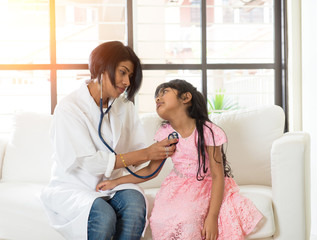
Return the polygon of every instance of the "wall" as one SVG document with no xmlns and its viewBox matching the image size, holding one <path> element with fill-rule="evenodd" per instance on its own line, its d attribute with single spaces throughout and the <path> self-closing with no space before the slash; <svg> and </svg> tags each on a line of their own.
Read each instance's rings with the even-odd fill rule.
<svg viewBox="0 0 317 240">
<path fill-rule="evenodd" d="M 289 124 L 290 131 L 304 131 L 310 133 L 311 137 L 311 205 L 312 220 L 311 227 L 313 236 L 311 240 L 317 240 L 317 175 L 312 173 L 317 172 L 317 111 L 315 104 L 317 101 L 317 66 L 315 56 L 317 56 L 317 17 L 316 13 L 317 5 L 317 0 L 292 0 L 287 1 L 288 19 L 288 39 L 289 48 L 288 52 L 289 60 L 288 64 L 289 88 Z"/>
<path fill-rule="evenodd" d="M 288 14 L 287 18 L 288 26 L 288 75 L 289 113 L 289 131 L 302 131 L 302 83 L 301 48 L 301 1 L 296 0 L 292 0 L 288 2 Z"/>
<path fill-rule="evenodd" d="M 312 220 L 312 234 L 317 236 L 317 174 L 316 176 L 317 168 L 317 111 L 316 107 L 317 99 L 317 66 L 316 62 L 317 52 L 317 13 L 316 15 L 317 4 L 317 0 L 301 0 L 301 12 L 302 20 L 301 24 L 302 32 L 302 122 L 303 130 L 311 134 L 311 170 L 312 182 L 311 186 Z"/>
</svg>

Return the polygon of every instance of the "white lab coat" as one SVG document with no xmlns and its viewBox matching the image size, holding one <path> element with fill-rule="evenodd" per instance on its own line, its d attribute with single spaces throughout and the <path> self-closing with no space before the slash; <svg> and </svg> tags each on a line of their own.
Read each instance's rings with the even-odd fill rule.
<svg viewBox="0 0 317 240">
<path fill-rule="evenodd" d="M 53 227 L 57 230 L 67 239 L 87 240 L 87 226 L 90 209 L 94 200 L 99 197 L 104 196 L 111 198 L 117 190 L 124 189 L 134 189 L 143 192 L 136 184 L 124 184 L 110 191 L 96 192 L 95 187 L 102 179 L 113 179 L 123 175 L 123 169 L 114 170 L 115 157 L 101 141 L 98 135 L 98 126 L 100 118 L 100 111 L 90 94 L 87 85 L 83 84 L 80 88 L 63 99 L 56 107 L 51 132 L 51 137 L 54 149 L 52 175 L 49 185 L 43 191 L 41 195 L 41 199 Z M 101 130 L 104 140 L 118 153 L 124 153 L 137 150 L 145 147 L 145 135 L 144 130 L 134 109 L 133 103 L 129 101 L 125 101 L 122 96 L 114 101 L 109 114 L 104 117 Z"/>
</svg>

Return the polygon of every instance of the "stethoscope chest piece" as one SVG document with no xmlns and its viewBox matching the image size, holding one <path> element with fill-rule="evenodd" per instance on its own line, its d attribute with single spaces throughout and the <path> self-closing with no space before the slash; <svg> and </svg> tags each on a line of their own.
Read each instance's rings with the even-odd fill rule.
<svg viewBox="0 0 317 240">
<path fill-rule="evenodd" d="M 168 138 L 169 140 L 174 139 L 179 139 L 178 133 L 174 131 L 175 132 L 170 133 L 168 136 Z M 172 145 L 176 145 L 178 143 L 172 143 L 174 144 L 170 144 Z"/>
</svg>

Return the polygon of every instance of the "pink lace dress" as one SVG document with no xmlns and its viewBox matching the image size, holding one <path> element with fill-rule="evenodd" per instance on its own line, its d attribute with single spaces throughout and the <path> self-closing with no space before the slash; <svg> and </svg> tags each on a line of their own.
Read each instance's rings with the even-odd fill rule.
<svg viewBox="0 0 317 240">
<path fill-rule="evenodd" d="M 209 170 L 204 180 L 198 181 L 196 177 L 198 166 L 196 141 L 197 137 L 196 129 L 189 137 L 185 138 L 179 136 L 179 140 L 176 151 L 172 157 L 174 167 L 162 184 L 160 189 L 156 196 L 150 220 L 152 235 L 154 240 L 170 240 L 174 239 L 187 240 L 202 240 L 201 232 L 210 202 L 212 181 Z M 261 219 L 262 215 L 250 200 L 239 194 L 239 188 L 233 179 L 225 177 L 225 188 L 223 200 L 218 219 L 218 240 L 243 240 L 244 236 L 250 233 Z M 204 133 L 206 145 L 211 146 L 217 146 L 221 145 L 227 141 L 225 133 L 216 125 L 208 122 L 207 125 L 213 130 L 214 136 L 214 142 L 209 128 L 204 127 Z M 155 140 L 159 141 L 165 139 L 174 129 L 168 124 L 164 124 L 158 131 L 155 136 Z M 208 159 L 207 167 L 210 167 Z"/>
</svg>

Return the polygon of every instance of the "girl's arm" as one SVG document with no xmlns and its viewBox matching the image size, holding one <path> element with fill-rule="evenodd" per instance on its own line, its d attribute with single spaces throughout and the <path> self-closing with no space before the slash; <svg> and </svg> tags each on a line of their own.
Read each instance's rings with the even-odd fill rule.
<svg viewBox="0 0 317 240">
<path fill-rule="evenodd" d="M 209 146 L 208 145 L 207 150 L 210 162 L 210 168 L 212 180 L 212 186 L 210 203 L 208 213 L 206 217 L 202 234 L 207 239 L 217 239 L 218 235 L 218 217 L 221 205 L 223 200 L 224 188 L 224 170 L 223 163 L 222 159 L 221 146 L 217 146 L 213 147 Z"/>
<path fill-rule="evenodd" d="M 118 185 L 126 183 L 139 183 L 144 182 L 156 177 L 159 173 L 161 169 L 156 173 L 156 174 L 151 177 L 146 179 L 140 178 L 138 178 L 130 174 L 116 179 L 110 180 L 106 180 L 99 183 L 96 187 L 96 191 L 103 190 L 107 190 L 112 189 Z M 157 160 L 155 161 L 150 161 L 150 163 L 145 167 L 136 172 L 136 174 L 143 176 L 149 175 L 155 171 L 161 163 L 162 161 Z"/>
</svg>

